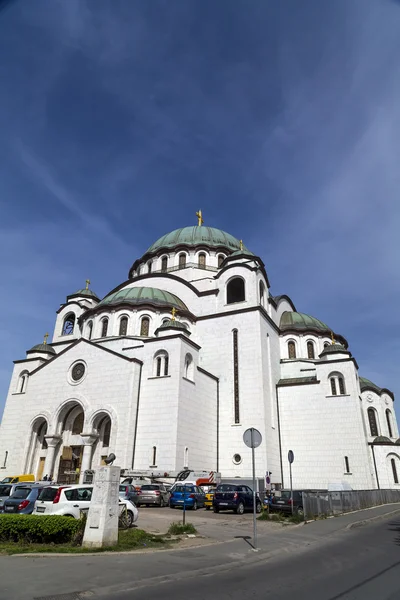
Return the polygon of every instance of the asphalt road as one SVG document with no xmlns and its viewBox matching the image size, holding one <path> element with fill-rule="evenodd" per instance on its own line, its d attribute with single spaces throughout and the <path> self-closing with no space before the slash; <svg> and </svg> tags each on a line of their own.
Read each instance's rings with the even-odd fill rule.
<svg viewBox="0 0 400 600">
<path fill-rule="evenodd" d="M 400 600 L 400 518 L 396 517 L 342 532 L 330 542 L 270 559 L 252 566 L 248 565 L 206 574 L 145 587 L 127 589 L 113 594 L 106 592 L 96 597 L 106 600 L 152 600 L 156 597 L 177 600 L 201 600 L 216 597 L 220 600 L 239 600 L 255 598 L 281 600 L 385 600 Z"/>
</svg>

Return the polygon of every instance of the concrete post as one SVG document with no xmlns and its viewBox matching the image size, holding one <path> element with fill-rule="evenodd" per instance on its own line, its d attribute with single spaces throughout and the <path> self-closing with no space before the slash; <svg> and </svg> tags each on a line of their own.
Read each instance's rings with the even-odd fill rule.
<svg viewBox="0 0 400 600">
<path fill-rule="evenodd" d="M 94 433 L 82 433 L 81 437 L 84 443 L 83 453 L 81 465 L 79 482 L 82 483 L 85 471 L 91 469 L 92 455 L 92 448 L 94 444 L 98 437 L 98 433 L 92 432 Z"/>
<path fill-rule="evenodd" d="M 119 494 L 120 467 L 108 466 L 104 466 L 95 470 L 93 486 L 93 492 L 88 513 L 83 542 L 83 547 L 94 548 L 117 545 L 118 540 Z"/>
<path fill-rule="evenodd" d="M 61 441 L 61 436 L 57 435 L 46 435 L 45 439 L 47 443 L 47 451 L 46 456 L 43 473 L 46 475 L 51 476 L 53 480 L 58 478 L 54 473 L 54 464 L 55 452 L 56 448 Z"/>
</svg>

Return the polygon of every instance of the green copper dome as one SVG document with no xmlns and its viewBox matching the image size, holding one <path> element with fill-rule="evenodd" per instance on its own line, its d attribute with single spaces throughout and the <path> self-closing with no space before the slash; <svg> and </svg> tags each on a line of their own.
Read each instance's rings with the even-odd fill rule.
<svg viewBox="0 0 400 600">
<path fill-rule="evenodd" d="M 282 315 L 280 321 L 280 328 L 282 331 L 289 330 L 297 330 L 301 331 L 310 330 L 314 330 L 318 332 L 329 332 L 332 330 L 325 323 L 309 315 L 303 313 L 286 311 Z"/>
<path fill-rule="evenodd" d="M 85 288 L 83 289 L 78 290 L 72 294 L 71 294 L 66 298 L 76 297 L 80 296 L 81 297 L 88 297 L 97 300 L 99 300 L 98 296 L 91 290 Z"/>
<path fill-rule="evenodd" d="M 325 347 L 319 356 L 323 356 L 329 354 L 341 353 L 350 354 L 350 352 L 341 344 L 336 342 Z"/>
<path fill-rule="evenodd" d="M 177 229 L 161 237 L 153 244 L 149 247 L 146 253 L 153 253 L 163 248 L 171 248 L 181 244 L 195 246 L 203 244 L 214 247 L 224 247 L 232 251 L 240 250 L 240 241 L 231 235 L 219 229 L 202 225 L 203 226 L 194 226 Z M 252 254 L 247 248 L 243 247 L 247 254 Z"/>
<path fill-rule="evenodd" d="M 124 303 L 128 303 L 136 305 L 148 303 L 164 307 L 174 307 L 180 310 L 188 310 L 185 304 L 175 295 L 167 291 L 149 287 L 128 287 L 108 295 L 100 302 L 98 306 L 113 305 Z"/>
<path fill-rule="evenodd" d="M 54 355 L 57 353 L 56 352 L 53 347 L 47 344 L 46 344 L 40 343 L 42 344 L 38 344 L 31 348 L 28 352 L 32 352 L 45 353 Z"/>
<path fill-rule="evenodd" d="M 188 328 L 187 325 L 177 320 L 176 320 L 168 319 L 170 320 L 163 322 L 159 329 L 167 329 L 171 328 L 185 330 L 187 331 Z"/>
<path fill-rule="evenodd" d="M 384 436 L 377 436 L 373 441 L 374 444 L 381 444 L 385 445 L 390 444 L 392 445 L 393 443 L 388 437 Z"/>
</svg>

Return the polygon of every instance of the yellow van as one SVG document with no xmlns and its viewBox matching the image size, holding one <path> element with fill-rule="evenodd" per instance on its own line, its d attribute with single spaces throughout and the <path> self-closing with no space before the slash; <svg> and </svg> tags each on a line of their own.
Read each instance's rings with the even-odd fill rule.
<svg viewBox="0 0 400 600">
<path fill-rule="evenodd" d="M 21 475 L 5 477 L 0 483 L 3 484 L 29 482 L 34 483 L 35 481 L 35 476 L 32 474 L 23 474 L 25 475 Z"/>
</svg>

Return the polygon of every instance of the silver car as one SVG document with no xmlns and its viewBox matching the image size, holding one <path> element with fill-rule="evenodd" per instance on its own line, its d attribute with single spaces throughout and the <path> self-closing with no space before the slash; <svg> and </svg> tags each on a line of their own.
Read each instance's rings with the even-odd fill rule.
<svg viewBox="0 0 400 600">
<path fill-rule="evenodd" d="M 163 484 L 143 484 L 138 492 L 137 501 L 137 506 L 141 506 L 146 505 L 146 506 L 155 505 L 162 507 L 167 506 L 169 502 L 170 493 Z"/>
<path fill-rule="evenodd" d="M 23 488 L 31 487 L 35 484 L 31 483 L 28 483 L 22 482 L 24 483 L 0 483 L 0 513 L 4 513 L 4 502 L 9 499 L 9 498 L 14 492 L 18 487 L 25 487 Z"/>
</svg>

